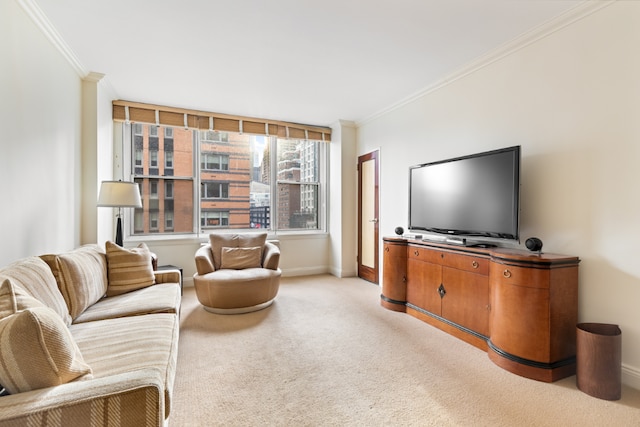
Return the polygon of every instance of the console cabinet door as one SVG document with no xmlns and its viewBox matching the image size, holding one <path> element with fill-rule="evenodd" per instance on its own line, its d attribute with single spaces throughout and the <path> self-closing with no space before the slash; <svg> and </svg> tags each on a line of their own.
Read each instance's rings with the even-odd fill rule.
<svg viewBox="0 0 640 427">
<path fill-rule="evenodd" d="M 438 289 L 442 282 L 442 265 L 424 262 L 410 256 L 407 262 L 407 302 L 439 316 L 441 315 L 441 298 Z"/>
<path fill-rule="evenodd" d="M 382 292 L 384 296 L 403 306 L 406 300 L 407 264 L 407 246 L 404 244 L 397 244 L 386 242 L 384 244 L 383 269 L 383 285 Z M 401 307 L 394 307 L 399 310 Z"/>
<path fill-rule="evenodd" d="M 491 342 L 500 349 L 513 355 L 538 362 L 548 363 L 552 361 L 550 337 L 551 328 L 550 315 L 549 271 L 514 267 L 497 264 L 491 264 L 491 271 L 492 288 L 491 293 L 492 308 L 491 317 Z"/>
<path fill-rule="evenodd" d="M 489 280 L 488 276 L 473 273 L 448 267 L 443 267 L 443 286 L 446 293 L 442 300 L 442 317 L 455 323 L 487 337 L 489 336 Z"/>
</svg>

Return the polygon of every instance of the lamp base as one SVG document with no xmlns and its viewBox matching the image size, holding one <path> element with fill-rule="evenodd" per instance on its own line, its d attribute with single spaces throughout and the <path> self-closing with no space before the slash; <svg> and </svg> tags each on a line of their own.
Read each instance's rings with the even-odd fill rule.
<svg viewBox="0 0 640 427">
<path fill-rule="evenodd" d="M 117 220 L 117 224 L 115 242 L 118 245 L 122 247 L 123 245 L 122 220 L 121 222 L 121 216 L 118 216 Z"/>
</svg>

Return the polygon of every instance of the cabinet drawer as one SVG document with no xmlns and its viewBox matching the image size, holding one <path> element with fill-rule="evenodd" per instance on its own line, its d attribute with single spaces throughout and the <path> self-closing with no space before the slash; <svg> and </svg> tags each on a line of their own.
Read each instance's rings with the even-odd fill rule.
<svg viewBox="0 0 640 427">
<path fill-rule="evenodd" d="M 463 255 L 459 254 L 445 253 L 443 259 L 443 265 L 465 271 L 471 272 L 485 276 L 489 274 L 489 260 L 475 256 Z"/>
<path fill-rule="evenodd" d="M 384 255 L 386 256 L 395 257 L 406 258 L 407 254 L 407 245 L 397 245 L 388 243 L 384 243 Z"/>
<path fill-rule="evenodd" d="M 438 251 L 431 250 L 424 247 L 418 246 L 409 245 L 408 250 L 408 258 L 413 259 L 436 264 L 442 264 L 442 252 Z"/>
<path fill-rule="evenodd" d="M 550 270 L 546 269 L 527 268 L 512 266 L 496 263 L 491 263 L 490 272 L 490 282 L 498 284 L 514 285 L 535 288 L 548 289 L 550 281 Z"/>
</svg>

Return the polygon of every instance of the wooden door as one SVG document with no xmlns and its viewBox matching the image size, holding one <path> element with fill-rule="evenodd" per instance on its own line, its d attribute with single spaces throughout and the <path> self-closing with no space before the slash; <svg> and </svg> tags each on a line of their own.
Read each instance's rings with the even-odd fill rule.
<svg viewBox="0 0 640 427">
<path fill-rule="evenodd" d="M 379 212 L 378 195 L 379 186 L 378 175 L 378 151 L 358 157 L 358 272 L 358 276 L 375 284 L 379 283 L 379 248 L 378 216 Z"/>
</svg>

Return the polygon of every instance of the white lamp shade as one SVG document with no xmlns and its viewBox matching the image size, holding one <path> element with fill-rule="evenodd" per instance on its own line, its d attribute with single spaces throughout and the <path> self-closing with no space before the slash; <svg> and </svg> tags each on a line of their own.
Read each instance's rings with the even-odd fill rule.
<svg viewBox="0 0 640 427">
<path fill-rule="evenodd" d="M 98 201 L 98 207 L 142 207 L 141 199 L 138 184 L 133 182 L 113 181 L 102 181 Z"/>
</svg>

